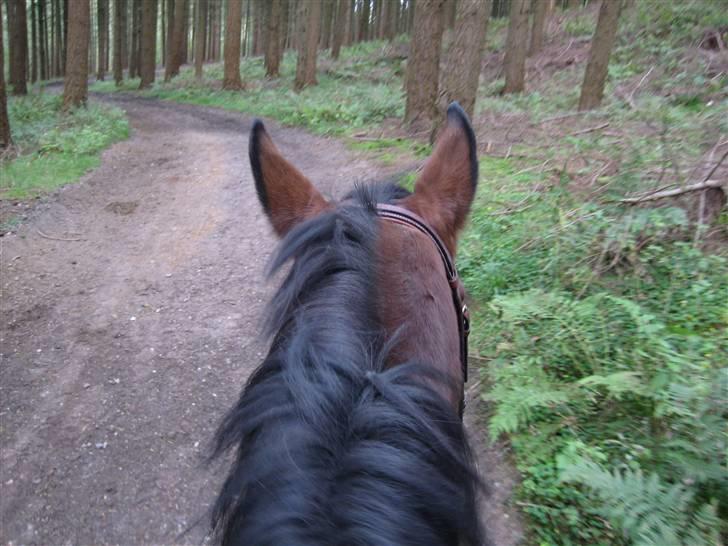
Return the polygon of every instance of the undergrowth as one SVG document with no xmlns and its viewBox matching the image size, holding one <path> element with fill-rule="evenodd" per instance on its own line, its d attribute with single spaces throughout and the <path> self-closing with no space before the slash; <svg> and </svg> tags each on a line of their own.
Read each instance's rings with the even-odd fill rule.
<svg viewBox="0 0 728 546">
<path fill-rule="evenodd" d="M 74 181 L 86 172 L 99 164 L 100 152 L 115 142 L 127 138 L 130 129 L 123 112 L 119 109 L 91 103 L 85 108 L 78 108 L 66 113 L 61 112 L 62 96 L 41 93 L 22 97 L 10 97 L 8 105 L 8 113 L 15 147 L 14 154 L 0 162 L 0 199 L 27 199 Z"/>
</svg>

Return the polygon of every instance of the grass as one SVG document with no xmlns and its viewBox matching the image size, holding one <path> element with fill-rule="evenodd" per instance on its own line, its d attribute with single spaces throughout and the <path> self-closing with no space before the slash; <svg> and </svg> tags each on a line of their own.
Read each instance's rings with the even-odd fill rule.
<svg viewBox="0 0 728 546">
<path fill-rule="evenodd" d="M 490 364 L 481 370 L 487 390 L 482 395 L 492 405 L 491 436 L 508 435 L 522 480 L 515 497 L 527 517 L 531 543 L 541 546 L 602 545 L 716 545 L 727 532 L 728 492 L 726 485 L 725 391 L 728 380 L 724 355 L 728 353 L 728 256 L 725 250 L 726 212 L 713 220 L 713 243 L 703 246 L 688 202 L 662 203 L 656 208 L 631 208 L 617 202 L 625 193 L 684 182 L 706 170 L 711 147 L 728 133 L 728 79 L 697 46 L 704 30 L 724 25 L 725 11 L 719 2 L 638 0 L 635 10 L 623 13 L 602 109 L 574 116 L 588 47 L 596 16 L 594 7 L 558 14 L 559 31 L 549 37 L 544 59 L 531 59 L 527 94 L 503 96 L 497 59 L 505 44 L 506 20 L 491 20 L 485 47 L 491 58 L 484 67 L 474 122 L 480 143 L 489 151 L 480 158 L 481 180 L 470 222 L 459 249 L 458 264 L 473 301 L 472 349 Z M 376 154 L 384 162 L 395 162 L 401 153 L 424 157 L 431 151 L 425 143 L 401 137 L 396 122 L 403 114 L 403 65 L 395 45 L 373 42 L 342 50 L 341 60 L 319 57 L 319 85 L 297 94 L 292 91 L 295 57 L 286 54 L 280 80 L 265 80 L 261 58 L 244 60 L 241 70 L 249 88 L 241 92 L 221 92 L 222 66 L 208 66 L 203 82 L 196 82 L 189 69 L 171 83 L 159 83 L 145 95 L 267 116 L 323 134 L 345 137 L 352 148 Z M 411 189 L 417 175 L 409 173 L 399 183 Z M 101 83 L 94 89 L 112 92 L 112 85 Z"/>
<path fill-rule="evenodd" d="M 10 123 L 13 133 L 16 155 L 0 164 L 0 199 L 28 199 L 53 190 L 65 184 L 76 181 L 86 172 L 98 166 L 100 159 L 100 152 L 115 142 L 128 137 L 129 128 L 123 112 L 119 109 L 93 104 L 85 108 L 75 109 L 66 114 L 61 112 L 61 96 L 41 94 L 20 97 L 11 97 L 8 106 Z"/>
<path fill-rule="evenodd" d="M 401 81 L 402 70 L 399 59 L 382 55 L 389 47 L 383 42 L 368 42 L 344 50 L 338 62 L 334 63 L 323 54 L 319 61 L 318 85 L 297 93 L 291 90 L 295 73 L 295 53 L 287 52 L 282 60 L 280 79 L 268 81 L 264 78 L 262 58 L 245 58 L 241 64 L 241 73 L 247 88 L 243 92 L 221 90 L 219 84 L 222 78 L 222 64 L 205 65 L 204 81 L 196 82 L 192 67 L 183 68 L 179 76 L 170 83 L 158 82 L 149 90 L 142 93 L 146 96 L 204 106 L 212 106 L 274 118 L 285 124 L 305 127 L 314 133 L 340 136 L 353 134 L 364 129 L 374 127 L 387 118 L 403 116 L 404 108 Z M 127 91 L 138 87 L 138 80 L 132 80 L 115 89 L 113 82 L 99 82 L 92 85 L 91 90 L 100 92 Z M 368 74 L 366 85 L 362 85 L 360 74 Z"/>
</svg>

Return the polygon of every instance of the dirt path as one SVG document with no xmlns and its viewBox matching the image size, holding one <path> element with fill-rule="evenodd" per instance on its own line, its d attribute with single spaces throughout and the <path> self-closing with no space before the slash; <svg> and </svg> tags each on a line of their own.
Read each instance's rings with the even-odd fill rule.
<svg viewBox="0 0 728 546">
<path fill-rule="evenodd" d="M 199 544 L 204 541 L 206 510 L 221 478 L 219 470 L 203 468 L 201 459 L 221 414 L 229 407 L 265 349 L 258 341 L 260 315 L 271 288 L 263 283 L 263 269 L 275 243 L 257 201 L 247 161 L 248 117 L 216 110 L 118 96 L 113 101 L 128 111 L 134 136 L 105 152 L 101 167 L 38 206 L 27 223 L 2 240 L 2 294 L 0 418 L 0 542 L 10 544 Z M 356 179 L 371 179 L 382 173 L 339 143 L 268 124 L 280 148 L 326 192 L 339 196 Z M 485 509 L 497 545 L 516 544 L 521 529 L 504 504 L 513 479 L 494 448 L 480 449 L 487 481 L 497 484 Z"/>
</svg>

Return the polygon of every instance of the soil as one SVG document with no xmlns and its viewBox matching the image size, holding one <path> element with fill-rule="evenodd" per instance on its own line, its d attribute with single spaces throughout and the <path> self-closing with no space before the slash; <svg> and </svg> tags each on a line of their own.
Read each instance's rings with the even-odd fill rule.
<svg viewBox="0 0 728 546">
<path fill-rule="evenodd" d="M 9 544 L 199 544 L 205 541 L 208 508 L 221 481 L 224 469 L 203 464 L 215 427 L 264 353 L 259 337 L 261 315 L 273 287 L 264 282 L 264 268 L 276 242 L 256 198 L 247 158 L 247 136 L 252 120 L 237 113 L 130 97 L 103 98 L 127 110 L 133 130 L 131 138 L 105 151 L 100 168 L 23 211 L 28 219 L 2 238 L 2 296 L 0 412 L 0 543 Z M 280 149 L 327 194 L 341 195 L 356 181 L 391 175 L 362 155 L 353 154 L 339 142 L 266 123 Z M 476 399 L 469 406 L 466 420 L 472 431 L 481 468 L 491 493 L 483 502 L 483 517 L 495 545 L 510 546 L 520 542 L 523 530 L 509 499 L 516 478 L 503 445 L 489 445 L 477 420 L 482 409 Z"/>
</svg>

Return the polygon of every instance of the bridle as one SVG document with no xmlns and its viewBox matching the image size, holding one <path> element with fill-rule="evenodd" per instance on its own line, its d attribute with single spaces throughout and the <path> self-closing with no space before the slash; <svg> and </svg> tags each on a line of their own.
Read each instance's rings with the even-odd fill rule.
<svg viewBox="0 0 728 546">
<path fill-rule="evenodd" d="M 465 297 L 464 287 L 460 279 L 452 257 L 439 236 L 420 216 L 400 206 L 388 204 L 377 204 L 376 209 L 378 216 L 389 221 L 414 228 L 427 236 L 435 245 L 439 253 L 446 272 L 448 283 L 450 287 L 458 321 L 458 329 L 460 341 L 460 359 L 463 377 L 463 393 L 460 405 L 460 417 L 464 411 L 464 385 L 468 378 L 468 337 L 470 329 L 470 317 L 468 308 L 464 301 Z"/>
</svg>

